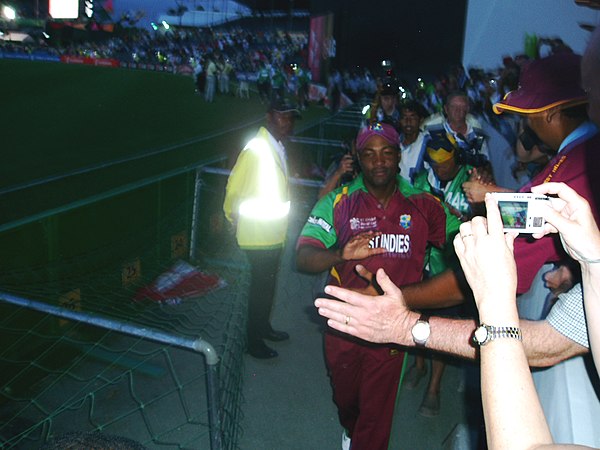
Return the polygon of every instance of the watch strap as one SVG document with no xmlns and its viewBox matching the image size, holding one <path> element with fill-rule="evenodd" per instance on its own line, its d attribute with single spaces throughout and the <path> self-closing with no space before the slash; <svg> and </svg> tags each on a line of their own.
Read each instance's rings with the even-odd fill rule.
<svg viewBox="0 0 600 450">
<path fill-rule="evenodd" d="M 487 333 L 485 341 L 480 341 L 476 339 L 476 335 L 474 338 L 475 343 L 480 345 L 484 345 L 493 340 L 501 338 L 508 338 L 517 340 L 522 341 L 522 333 L 520 328 L 511 326 L 493 326 L 481 323 L 480 327 L 486 328 Z"/>
</svg>

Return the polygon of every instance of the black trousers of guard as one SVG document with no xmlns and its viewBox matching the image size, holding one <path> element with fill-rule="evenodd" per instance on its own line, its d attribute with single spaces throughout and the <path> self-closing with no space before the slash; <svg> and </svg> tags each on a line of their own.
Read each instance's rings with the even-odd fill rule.
<svg viewBox="0 0 600 450">
<path fill-rule="evenodd" d="M 282 251 L 281 247 L 276 249 L 262 250 L 245 250 L 251 271 L 251 278 L 248 302 L 248 314 L 247 331 L 248 343 L 251 344 L 260 340 L 271 330 L 270 317 L 271 312 L 274 302 L 277 277 Z"/>
</svg>

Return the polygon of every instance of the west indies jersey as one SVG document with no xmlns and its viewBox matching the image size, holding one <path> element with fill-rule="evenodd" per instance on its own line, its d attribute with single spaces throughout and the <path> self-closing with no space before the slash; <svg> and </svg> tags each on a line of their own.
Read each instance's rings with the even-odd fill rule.
<svg viewBox="0 0 600 450">
<path fill-rule="evenodd" d="M 347 261 L 332 268 L 329 282 L 349 288 L 364 288 L 367 282 L 355 273 L 355 267 L 358 262 L 374 273 L 380 268 L 384 268 L 389 277 L 399 286 L 420 281 L 422 277 L 426 250 L 429 244 L 440 247 L 446 243 L 446 212 L 441 203 L 433 196 L 410 186 L 404 179 L 398 177 L 398 188 L 385 209 L 367 190 L 360 174 L 354 181 L 333 191 L 318 202 L 313 209 L 299 237 L 298 246 L 309 245 L 322 248 L 343 248 L 352 237 L 367 231 L 373 231 L 382 233 L 372 239 L 370 245 L 374 247 L 383 247 L 387 249 L 386 253 L 361 260 Z"/>
<path fill-rule="evenodd" d="M 596 221 L 600 223 L 598 208 L 600 200 L 600 134 L 595 126 L 590 123 L 585 123 L 567 137 L 563 144 L 564 148 L 548 163 L 546 167 L 527 184 L 521 188 L 519 192 L 530 192 L 530 187 L 547 182 L 563 182 L 568 185 L 589 202 Z M 524 293 L 528 291 L 535 276 L 544 263 L 558 261 L 567 257 L 562 248 L 557 233 L 538 240 L 521 235 L 514 243 L 514 253 L 517 266 L 518 281 L 517 292 Z"/>
</svg>

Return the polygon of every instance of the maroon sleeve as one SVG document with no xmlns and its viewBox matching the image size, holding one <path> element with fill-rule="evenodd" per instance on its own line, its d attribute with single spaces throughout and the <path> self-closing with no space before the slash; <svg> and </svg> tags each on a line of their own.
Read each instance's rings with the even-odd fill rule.
<svg viewBox="0 0 600 450">
<path fill-rule="evenodd" d="M 594 138 L 565 155 L 559 154 L 553 161 L 548 164 L 548 168 L 533 179 L 531 183 L 522 188 L 520 192 L 530 192 L 531 186 L 541 184 L 548 181 L 557 182 L 564 182 L 585 198 L 590 204 L 594 216 L 598 221 L 597 195 L 600 188 L 600 183 L 593 180 L 598 179 L 599 169 L 598 157 L 592 157 L 594 152 L 600 151 L 600 146 L 594 148 L 600 141 Z M 541 267 L 548 262 L 554 262 L 567 257 L 562 248 L 558 236 L 554 235 L 537 240 L 521 237 L 515 240 L 514 253 L 517 266 L 518 281 L 517 292 L 521 294 L 528 291 L 535 276 Z M 595 175 L 591 178 L 588 177 L 588 173 Z M 558 164 L 558 168 L 553 170 Z"/>
<path fill-rule="evenodd" d="M 428 227 L 428 232 L 427 241 L 432 245 L 438 248 L 444 246 L 447 240 L 446 228 L 447 222 L 446 210 L 440 201 L 433 195 L 427 193 L 423 193 L 412 198 L 418 202 L 420 210 L 424 212 Z"/>
<path fill-rule="evenodd" d="M 529 290 L 535 276 L 544 264 L 558 261 L 566 256 L 561 250 L 559 241 L 553 234 L 537 240 L 523 235 L 515 240 L 514 245 L 514 254 L 517 265 L 518 284 L 517 285 L 517 294 L 523 294 Z"/>
</svg>

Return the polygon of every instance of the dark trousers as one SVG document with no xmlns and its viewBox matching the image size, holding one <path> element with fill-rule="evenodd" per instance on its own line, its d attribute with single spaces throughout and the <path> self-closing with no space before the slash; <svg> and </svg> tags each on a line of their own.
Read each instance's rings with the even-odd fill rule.
<svg viewBox="0 0 600 450">
<path fill-rule="evenodd" d="M 274 302 L 277 276 L 280 262 L 282 248 L 266 250 L 245 250 L 250 267 L 251 273 L 251 278 L 248 302 L 248 318 L 247 331 L 248 341 L 250 344 L 259 340 L 271 330 L 270 319 L 271 310 Z"/>
</svg>

